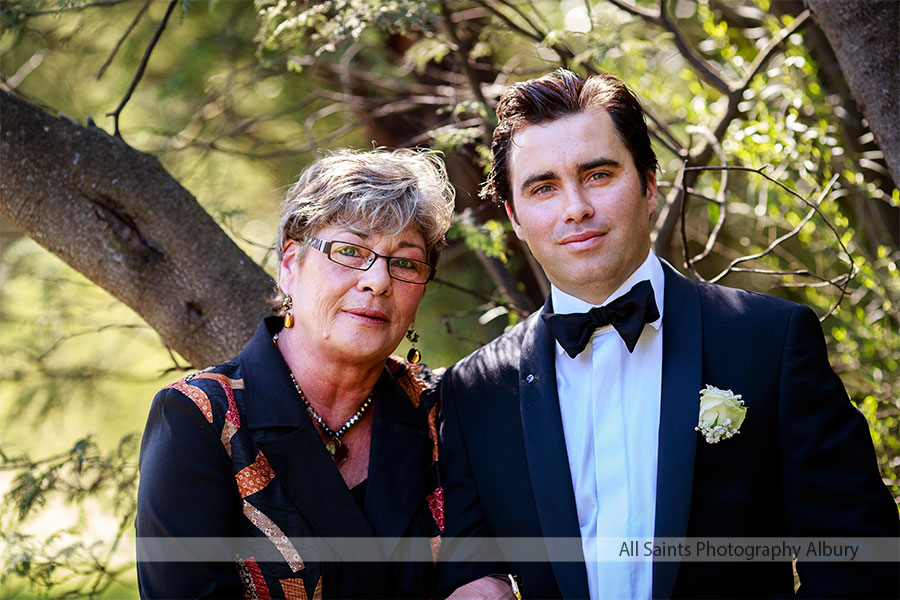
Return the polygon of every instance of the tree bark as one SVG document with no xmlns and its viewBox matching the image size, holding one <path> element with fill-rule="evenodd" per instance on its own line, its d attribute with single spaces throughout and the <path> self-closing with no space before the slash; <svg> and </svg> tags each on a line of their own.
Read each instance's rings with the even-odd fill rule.
<svg viewBox="0 0 900 600">
<path fill-rule="evenodd" d="M 816 22 L 825 34 L 834 51 L 852 93 L 883 153 L 895 185 L 900 186 L 900 96 L 900 7 L 895 0 L 807 0 Z"/>
<path fill-rule="evenodd" d="M 162 166 L 156 158 L 138 151 L 98 128 L 84 127 L 68 119 L 57 118 L 6 92 L 0 92 L 0 216 L 137 312 L 160 335 L 164 343 L 199 368 L 233 357 L 250 338 L 260 318 L 270 312 L 264 298 L 272 294 L 273 280 L 231 240 L 195 200 Z"/>
</svg>

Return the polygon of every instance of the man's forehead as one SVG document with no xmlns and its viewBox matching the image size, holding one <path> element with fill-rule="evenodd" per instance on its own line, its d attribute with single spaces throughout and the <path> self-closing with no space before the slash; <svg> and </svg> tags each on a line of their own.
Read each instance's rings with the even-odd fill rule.
<svg viewBox="0 0 900 600">
<path fill-rule="evenodd" d="M 523 173 L 516 173 L 516 166 L 523 154 L 527 154 L 529 161 L 528 169 L 553 170 L 553 166 L 561 163 L 565 157 L 558 152 L 542 152 L 542 148 L 557 145 L 566 140 L 560 140 L 560 131 L 554 131 L 556 125 L 570 125 L 581 128 L 586 126 L 593 130 L 608 130 L 615 138 L 615 128 L 607 111 L 601 107 L 582 111 L 539 123 L 527 125 L 514 133 L 510 141 L 509 159 L 510 181 Z M 597 147 L 601 146 L 611 140 L 597 138 Z"/>
</svg>

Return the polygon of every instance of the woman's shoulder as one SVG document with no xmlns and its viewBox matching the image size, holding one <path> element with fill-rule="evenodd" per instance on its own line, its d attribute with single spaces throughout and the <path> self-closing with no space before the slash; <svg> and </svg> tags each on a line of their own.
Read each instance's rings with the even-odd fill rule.
<svg viewBox="0 0 900 600">
<path fill-rule="evenodd" d="M 442 370 L 434 371 L 422 364 L 409 363 L 398 356 L 392 355 L 388 358 L 386 367 L 402 389 L 412 404 L 422 415 L 427 434 L 432 443 L 431 467 L 438 461 L 437 415 L 439 411 L 439 395 L 435 392 Z"/>
<path fill-rule="evenodd" d="M 239 420 L 236 396 L 243 392 L 244 385 L 238 360 L 233 360 L 228 362 L 213 366 L 190 374 L 166 386 L 160 390 L 155 401 L 164 409 L 173 403 L 184 404 L 187 398 L 210 424 L 220 430 L 229 421 L 239 426 Z"/>
<path fill-rule="evenodd" d="M 423 364 L 417 363 L 410 363 L 395 355 L 390 355 L 385 366 L 406 394 L 413 405 L 418 408 L 424 403 L 428 405 L 423 407 L 427 412 L 432 408 L 431 404 L 433 400 L 431 395 L 424 392 L 435 387 L 439 380 L 439 375 Z"/>
</svg>

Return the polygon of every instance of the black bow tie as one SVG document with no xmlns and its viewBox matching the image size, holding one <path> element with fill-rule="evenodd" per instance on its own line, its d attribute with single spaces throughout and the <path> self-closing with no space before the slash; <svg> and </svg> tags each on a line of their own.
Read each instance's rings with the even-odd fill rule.
<svg viewBox="0 0 900 600">
<path fill-rule="evenodd" d="M 633 352 L 645 324 L 655 321 L 659 317 L 652 286 L 649 280 L 644 280 L 635 285 L 630 291 L 607 305 L 593 308 L 586 313 L 560 314 L 542 314 L 541 318 L 545 321 L 552 334 L 570 357 L 574 358 L 583 351 L 596 328 L 612 325 L 624 341 L 629 351 Z"/>
</svg>

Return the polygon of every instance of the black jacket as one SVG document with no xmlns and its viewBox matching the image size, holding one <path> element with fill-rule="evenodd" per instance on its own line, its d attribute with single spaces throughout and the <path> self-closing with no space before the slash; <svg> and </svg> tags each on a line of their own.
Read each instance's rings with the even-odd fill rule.
<svg viewBox="0 0 900 600">
<path fill-rule="evenodd" d="M 436 551 L 442 510 L 435 466 L 437 456 L 434 406 L 420 403 L 422 369 L 391 359 L 375 387 L 369 469 L 362 509 L 345 484 L 298 397 L 287 368 L 271 337 L 280 327 L 280 319 L 267 319 L 238 358 L 188 377 L 161 391 L 153 402 L 142 442 L 137 519 L 139 585 L 143 598 L 205 597 L 370 598 L 431 597 L 434 581 L 434 564 L 420 559 Z M 366 548 L 368 562 L 348 562 L 345 553 L 359 550 L 359 543 L 342 546 L 339 538 L 379 538 Z M 154 538 L 164 538 L 163 547 L 180 555 L 180 562 L 162 562 L 152 555 Z M 201 547 L 189 538 L 217 538 Z M 415 537 L 413 543 L 399 543 L 402 537 Z M 216 544 L 238 544 L 216 551 Z"/>
<path fill-rule="evenodd" d="M 865 418 L 853 406 L 828 361 L 823 335 L 815 314 L 809 308 L 767 296 L 688 280 L 665 265 L 662 380 L 655 529 L 656 538 L 813 537 L 835 536 L 896 538 L 900 532 L 897 508 L 881 480 Z M 548 562 L 555 539 L 581 539 L 557 395 L 553 339 L 538 314 L 533 316 L 454 366 L 442 378 L 441 474 L 444 487 L 446 518 L 441 588 L 445 592 L 490 572 L 516 572 L 527 598 L 584 598 L 589 595 L 583 559 Z M 794 593 L 790 559 L 772 563 L 741 561 L 713 564 L 673 560 L 653 562 L 653 597 L 772 597 Z M 898 597 L 898 564 L 799 562 L 800 594 L 812 597 Z M 699 392 L 707 384 L 742 395 L 748 411 L 739 435 L 711 446 L 698 434 Z M 528 563 L 480 561 L 497 556 L 489 543 L 450 545 L 454 538 L 545 537 L 546 551 Z"/>
</svg>

